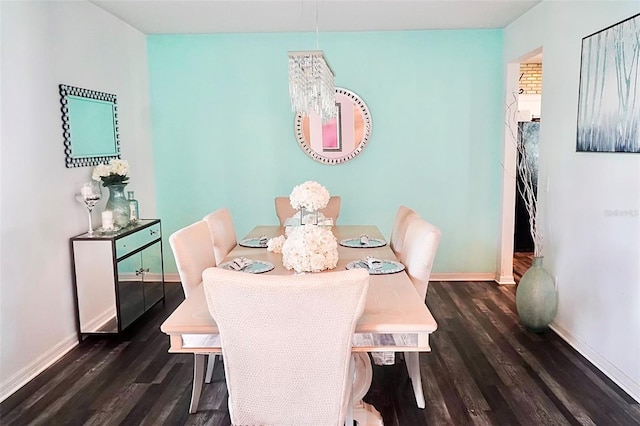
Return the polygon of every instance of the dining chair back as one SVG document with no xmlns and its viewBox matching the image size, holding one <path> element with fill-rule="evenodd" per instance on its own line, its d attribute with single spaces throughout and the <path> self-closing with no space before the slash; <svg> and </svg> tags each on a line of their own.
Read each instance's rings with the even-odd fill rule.
<svg viewBox="0 0 640 426">
<path fill-rule="evenodd" d="M 202 272 L 206 269 L 210 267 L 216 266 L 216 262 L 208 224 L 204 221 L 200 220 L 175 232 L 169 237 L 169 241 L 174 257 L 182 285 L 185 298 L 189 297 L 190 292 L 202 283 Z"/>
<path fill-rule="evenodd" d="M 291 206 L 289 197 L 275 197 L 275 209 L 281 226 L 284 226 L 287 219 L 295 216 L 298 212 Z M 324 209 L 320 209 L 319 212 L 327 218 L 331 218 L 333 220 L 333 224 L 336 225 L 338 217 L 340 213 L 341 205 L 341 196 L 331 196 L 327 205 Z"/>
<path fill-rule="evenodd" d="M 223 260 L 236 245 L 237 243 L 237 239 L 231 213 L 227 208 L 221 208 L 205 216 L 203 220 L 208 224 L 210 236 L 212 242 L 216 264 L 220 264 Z"/>
<path fill-rule="evenodd" d="M 408 225 L 402 253 L 401 251 L 400 261 L 405 265 L 407 273 L 423 301 L 426 297 L 431 272 L 441 235 L 441 231 L 435 226 L 420 218 L 414 218 Z"/>
<path fill-rule="evenodd" d="M 333 224 L 337 226 L 337 220 L 339 216 L 341 207 L 341 196 L 331 196 L 327 205 L 324 209 L 319 210 L 326 218 L 330 218 L 333 220 Z"/>
<path fill-rule="evenodd" d="M 364 309 L 369 280 L 369 274 L 363 270 L 353 270 L 301 275 L 257 275 L 209 267 L 203 274 L 204 287 L 209 309 L 219 328 L 229 397 L 229 409 L 232 425 L 343 425 L 350 408 L 353 372 L 350 368 L 352 338 L 356 324 Z"/>
<path fill-rule="evenodd" d="M 407 229 L 410 222 L 414 219 L 419 217 L 417 213 L 412 209 L 405 206 L 400 206 L 396 214 L 390 238 L 390 247 L 398 259 L 400 258 L 403 250 Z"/>
<path fill-rule="evenodd" d="M 180 278 L 185 298 L 188 298 L 195 288 L 202 284 L 202 274 L 205 269 L 216 266 L 215 255 L 208 225 L 203 219 L 173 233 L 169 238 L 169 242 L 172 249 Z M 216 354 L 210 354 L 194 353 L 194 370 L 192 388 L 192 396 L 189 410 L 190 414 L 196 412 L 202 388 L 203 380 L 207 383 L 211 382 L 216 360 Z M 183 346 L 204 347 L 219 339 L 219 335 L 183 335 Z M 205 378 L 204 360 L 208 355 L 208 359 Z"/>
<path fill-rule="evenodd" d="M 404 220 L 404 224 L 400 226 L 398 232 L 403 234 L 403 240 L 400 244 L 396 243 L 396 248 L 395 252 L 398 259 L 405 265 L 406 271 L 421 299 L 425 302 L 432 266 L 442 233 L 438 228 L 421 218 L 415 213 L 409 213 Z M 420 408 L 425 408 L 425 401 L 423 391 L 419 358 L 419 352 L 404 352 L 406 369 L 411 380 L 417 405 Z"/>
</svg>

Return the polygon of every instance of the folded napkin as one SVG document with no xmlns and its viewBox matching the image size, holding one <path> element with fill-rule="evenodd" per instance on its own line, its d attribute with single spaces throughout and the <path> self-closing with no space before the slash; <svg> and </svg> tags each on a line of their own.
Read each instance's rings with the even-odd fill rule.
<svg viewBox="0 0 640 426">
<path fill-rule="evenodd" d="M 368 245 L 369 243 L 369 236 L 366 234 L 362 234 L 360 237 L 360 244 L 363 245 Z"/>
<path fill-rule="evenodd" d="M 371 270 L 376 270 L 381 269 L 383 265 L 383 261 L 379 259 L 375 258 L 371 256 L 367 256 L 361 263 Z"/>
<path fill-rule="evenodd" d="M 228 267 L 231 269 L 238 271 L 243 271 L 252 265 L 253 261 L 245 257 L 240 257 L 234 259 L 230 262 Z"/>
<path fill-rule="evenodd" d="M 263 246 L 267 246 L 267 245 L 269 238 L 267 236 L 261 235 L 258 239 L 260 245 Z"/>
</svg>

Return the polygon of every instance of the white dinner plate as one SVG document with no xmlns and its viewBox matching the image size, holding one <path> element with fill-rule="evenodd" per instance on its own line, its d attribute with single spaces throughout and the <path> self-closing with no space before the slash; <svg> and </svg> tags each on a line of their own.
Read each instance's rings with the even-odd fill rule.
<svg viewBox="0 0 640 426">
<path fill-rule="evenodd" d="M 347 247 L 354 248 L 373 248 L 385 246 L 387 244 L 385 240 L 373 238 L 369 238 L 368 243 L 362 245 L 360 237 L 355 238 L 351 238 L 340 241 L 340 245 Z"/>
<path fill-rule="evenodd" d="M 243 247 L 256 248 L 266 248 L 267 246 L 268 239 L 263 243 L 260 242 L 260 237 L 256 237 L 258 238 L 248 238 L 240 241 L 238 244 Z"/>
<path fill-rule="evenodd" d="M 259 260 L 252 260 L 250 264 L 239 272 L 244 272 L 257 274 L 267 272 L 273 270 L 275 265 L 270 262 Z M 232 261 L 221 263 L 218 267 L 229 270 L 236 270 L 229 266 L 234 262 Z"/>
<path fill-rule="evenodd" d="M 396 261 L 390 260 L 385 260 L 381 259 L 381 267 L 376 269 L 370 269 L 365 261 L 361 260 L 354 261 L 350 262 L 346 265 L 346 269 L 357 269 L 359 268 L 368 270 L 369 274 L 373 275 L 377 275 L 390 274 L 397 273 L 403 271 L 406 267 L 401 263 Z"/>
</svg>

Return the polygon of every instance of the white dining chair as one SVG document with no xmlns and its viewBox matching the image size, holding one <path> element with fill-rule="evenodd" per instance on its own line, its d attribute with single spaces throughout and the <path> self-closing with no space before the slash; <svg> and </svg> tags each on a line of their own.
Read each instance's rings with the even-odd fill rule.
<svg viewBox="0 0 640 426">
<path fill-rule="evenodd" d="M 403 248 L 398 258 L 405 265 L 406 271 L 421 299 L 425 302 L 432 267 L 442 233 L 438 228 L 418 216 L 409 221 Z M 414 393 L 418 407 L 424 408 L 425 404 L 422 386 L 418 352 L 405 352 L 404 354 L 407 370 L 412 382 Z"/>
<path fill-rule="evenodd" d="M 420 296 L 421 300 L 425 300 L 434 259 L 438 248 L 441 236 L 441 232 L 437 227 L 423 219 L 419 217 L 409 221 L 402 251 L 399 258 L 401 262 L 405 265 L 406 271 Z"/>
<path fill-rule="evenodd" d="M 276 214 L 280 222 L 280 226 L 284 226 L 287 219 L 293 217 L 297 214 L 297 211 L 291 206 L 289 197 L 276 197 L 274 198 Z M 324 209 L 320 209 L 319 212 L 326 218 L 330 218 L 333 220 L 333 224 L 336 225 L 340 213 L 341 205 L 341 196 L 331 196 L 327 205 Z"/>
<path fill-rule="evenodd" d="M 402 251 L 408 226 L 412 219 L 418 217 L 417 213 L 411 208 L 404 206 L 400 206 L 397 211 L 394 221 L 389 244 L 392 251 L 393 251 L 397 258 L 399 258 Z"/>
<path fill-rule="evenodd" d="M 363 270 L 353 270 L 301 275 L 256 275 L 210 267 L 203 274 L 204 287 L 210 312 L 217 324 L 220 332 L 226 380 L 229 394 L 229 411 L 232 425 L 336 425 L 353 424 L 351 392 L 354 378 L 353 358 L 351 354 L 352 339 L 356 324 L 364 309 L 369 280 L 369 274 Z"/>
<path fill-rule="evenodd" d="M 169 242 L 172 249 L 180 278 L 185 298 L 188 298 L 195 288 L 202 284 L 202 274 L 205 269 L 216 266 L 215 256 L 208 226 L 206 222 L 202 220 L 174 232 L 169 238 Z M 194 372 L 191 403 L 189 412 L 194 414 L 197 410 L 197 406 L 202 389 L 203 378 L 206 383 L 210 383 L 215 366 L 216 354 L 208 354 L 208 360 L 206 371 L 206 377 L 204 377 L 204 362 L 207 354 L 194 354 Z M 183 335 L 184 346 L 201 347 L 211 343 L 220 337 L 217 335 Z"/>
<path fill-rule="evenodd" d="M 208 224 L 211 241 L 212 241 L 216 264 L 220 264 L 229 253 L 237 244 L 237 238 L 231 214 L 227 208 L 221 208 L 205 216 L 203 220 Z"/>
</svg>

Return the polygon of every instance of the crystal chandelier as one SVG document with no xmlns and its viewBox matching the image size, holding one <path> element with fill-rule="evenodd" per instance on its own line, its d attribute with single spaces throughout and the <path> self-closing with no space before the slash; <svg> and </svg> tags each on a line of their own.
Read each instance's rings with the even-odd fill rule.
<svg viewBox="0 0 640 426">
<path fill-rule="evenodd" d="M 334 74 L 324 57 L 323 50 L 297 51 L 288 52 L 289 60 L 289 88 L 292 110 L 307 117 L 311 111 L 315 111 L 320 117 L 323 124 L 336 117 L 335 93 Z"/>
</svg>

